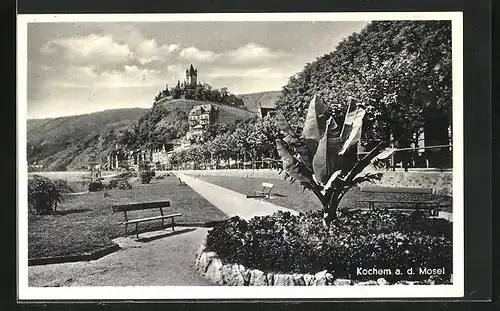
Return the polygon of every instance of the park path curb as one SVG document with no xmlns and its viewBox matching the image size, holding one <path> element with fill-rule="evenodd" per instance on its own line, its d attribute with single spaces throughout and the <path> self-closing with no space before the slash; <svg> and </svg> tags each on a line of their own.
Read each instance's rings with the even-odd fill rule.
<svg viewBox="0 0 500 311">
<path fill-rule="evenodd" d="M 28 259 L 28 266 L 44 265 L 51 264 L 63 263 L 83 261 L 88 261 L 95 260 L 110 254 L 121 249 L 119 245 L 116 244 L 111 246 L 100 249 L 94 252 L 90 252 L 82 254 L 76 255 L 62 256 L 50 257 L 34 258 Z"/>
</svg>

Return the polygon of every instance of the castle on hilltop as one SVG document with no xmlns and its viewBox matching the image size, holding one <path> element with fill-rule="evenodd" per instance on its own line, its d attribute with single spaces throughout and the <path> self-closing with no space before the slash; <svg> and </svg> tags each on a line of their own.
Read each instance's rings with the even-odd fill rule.
<svg viewBox="0 0 500 311">
<path fill-rule="evenodd" d="M 192 63 L 188 69 L 186 69 L 186 76 L 185 85 L 187 86 L 196 87 L 198 82 L 198 73 L 197 69 L 194 68 Z"/>
</svg>

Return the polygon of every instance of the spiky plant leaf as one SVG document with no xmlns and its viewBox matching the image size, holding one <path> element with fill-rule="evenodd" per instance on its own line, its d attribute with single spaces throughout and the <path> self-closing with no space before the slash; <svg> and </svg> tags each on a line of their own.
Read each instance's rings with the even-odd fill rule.
<svg viewBox="0 0 500 311">
<path fill-rule="evenodd" d="M 354 106 L 354 109 L 348 112 L 346 116 L 341 137 L 342 135 L 343 146 L 341 150 L 339 151 L 339 155 L 343 155 L 348 149 L 356 144 L 360 140 L 363 120 L 365 114 L 365 110 L 363 108 Z M 350 104 L 349 109 L 354 105 Z"/>
<path fill-rule="evenodd" d="M 381 179 L 383 174 L 381 173 L 368 173 L 363 176 L 361 176 L 357 177 L 352 180 L 352 186 L 365 182 L 370 182 L 372 183 L 376 181 Z"/>
<path fill-rule="evenodd" d="M 286 175 L 290 176 L 292 182 L 297 180 L 304 186 L 308 188 L 313 188 L 318 186 L 314 182 L 312 175 L 312 171 L 307 168 L 304 164 L 292 156 L 286 144 L 282 140 L 278 139 L 276 143 L 278 155 L 280 156 L 283 163 L 283 167 L 286 172 Z"/>
<path fill-rule="evenodd" d="M 338 152 L 342 146 L 341 138 L 338 136 L 337 126 L 332 116 L 330 117 L 327 122 L 325 131 L 323 137 L 320 141 L 313 159 L 313 169 L 316 179 L 320 181 L 322 185 L 326 184 L 331 176 L 335 171 L 339 170 L 342 164 L 342 157 L 338 155 Z"/>
<path fill-rule="evenodd" d="M 280 157 L 282 162 L 283 168 L 288 173 L 288 169 L 293 166 L 294 162 L 294 158 L 293 156 L 286 147 L 286 143 L 279 139 L 277 139 L 276 142 L 276 146 L 278 154 Z"/>
<path fill-rule="evenodd" d="M 327 106 L 323 102 L 316 94 L 311 101 L 309 105 L 308 110 L 305 121 L 302 134 L 306 142 L 307 147 L 310 154 L 315 154 L 320 140 L 323 137 L 326 126 L 326 118 L 325 114 L 327 110 Z"/>
<path fill-rule="evenodd" d="M 293 131 L 291 127 L 281 111 L 278 111 L 276 116 L 277 124 L 281 132 L 284 136 L 283 141 L 289 145 L 293 149 L 297 152 L 303 162 L 308 168 L 312 169 L 312 156 L 309 152 L 305 144 L 303 139 Z"/>
<path fill-rule="evenodd" d="M 289 124 L 285 117 L 281 111 L 276 112 L 276 119 L 277 125 L 280 130 L 280 131 L 284 136 L 283 140 L 287 143 L 289 144 L 294 143 L 296 143 L 300 141 L 300 137 L 293 130 Z"/>
<path fill-rule="evenodd" d="M 356 163 L 352 169 L 349 172 L 347 176 L 347 182 L 349 183 L 370 164 L 373 159 L 379 154 L 380 150 L 384 148 L 385 145 L 384 142 L 380 142 L 377 146 L 370 151 L 366 156 Z"/>
</svg>

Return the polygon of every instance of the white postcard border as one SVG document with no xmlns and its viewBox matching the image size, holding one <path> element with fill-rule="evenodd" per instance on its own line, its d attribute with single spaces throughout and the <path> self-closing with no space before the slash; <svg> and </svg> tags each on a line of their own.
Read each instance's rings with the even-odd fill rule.
<svg viewBox="0 0 500 311">
<path fill-rule="evenodd" d="M 71 14 L 56 15 L 50 14 L 28 15 L 18 15 L 17 24 L 18 33 L 17 40 L 17 159 L 18 185 L 17 189 L 18 207 L 17 212 L 18 300 L 89 300 L 174 299 L 267 299 L 366 298 L 421 298 L 462 297 L 464 292 L 464 193 L 463 160 L 464 156 L 463 131 L 463 12 L 364 12 L 362 13 L 271 13 L 191 14 Z M 50 288 L 28 287 L 28 238 L 27 221 L 28 217 L 27 198 L 27 161 L 26 154 L 27 128 L 27 23 L 72 22 L 133 22 L 204 21 L 369 21 L 372 20 L 451 20 L 452 24 L 453 134 L 453 285 L 411 285 L 365 286 L 271 287 L 234 287 L 200 286 L 97 287 L 66 287 Z"/>
</svg>

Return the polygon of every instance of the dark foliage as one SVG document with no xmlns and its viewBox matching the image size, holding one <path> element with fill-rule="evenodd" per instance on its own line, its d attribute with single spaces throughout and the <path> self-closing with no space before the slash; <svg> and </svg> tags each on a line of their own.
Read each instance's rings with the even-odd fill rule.
<svg viewBox="0 0 500 311">
<path fill-rule="evenodd" d="M 162 144 L 173 139 L 179 138 L 185 135 L 189 129 L 187 113 L 177 108 L 171 111 L 162 105 L 155 105 L 145 114 L 140 118 L 135 128 L 134 138 L 127 136 L 128 146 L 152 148 L 158 148 L 162 146 Z"/>
<path fill-rule="evenodd" d="M 363 126 L 363 132 L 366 138 L 388 139 L 391 133 L 402 144 L 408 144 L 423 127 L 428 128 L 427 132 L 439 137 L 447 138 L 446 128 L 451 122 L 452 101 L 451 90 L 451 23 L 447 21 L 374 21 L 367 26 L 359 33 L 355 33 L 339 43 L 335 50 L 306 65 L 302 71 L 290 78 L 288 84 L 283 87 L 282 94 L 277 104 L 289 120 L 294 120 L 293 128 L 303 128 L 308 103 L 315 94 L 319 94 L 331 109 L 337 123 L 341 123 L 346 108 L 351 98 L 365 105 L 367 110 L 366 121 Z"/>
<path fill-rule="evenodd" d="M 209 233 L 207 239 L 207 249 L 216 252 L 224 262 L 242 264 L 247 267 L 268 271 L 290 273 L 313 273 L 325 270 L 332 271 L 336 277 L 346 277 L 354 279 L 365 279 L 370 278 L 356 273 L 358 267 L 407 271 L 411 267 L 417 269 L 422 267 L 437 268 L 445 267 L 447 273 L 442 280 L 448 282 L 452 271 L 452 224 L 445 220 L 422 217 L 411 217 L 398 213 L 352 211 L 350 217 L 338 218 L 327 231 L 321 224 L 321 213 L 313 213 L 297 216 L 280 212 L 270 216 L 256 217 L 248 222 L 237 217 L 233 217 L 228 221 L 216 224 Z M 429 278 L 429 275 L 417 275 L 385 276 L 389 280 L 420 280 Z"/>
<path fill-rule="evenodd" d="M 57 188 L 60 193 L 66 193 L 73 192 L 73 190 L 69 185 L 67 180 L 59 179 L 57 179 L 53 181 Z"/>
<path fill-rule="evenodd" d="M 132 187 L 127 177 L 122 177 L 120 178 L 115 178 L 110 180 L 106 187 L 107 189 L 111 189 L 116 188 L 124 190 L 132 189 Z M 131 175 L 128 171 L 127 173 L 128 173 Z"/>
<path fill-rule="evenodd" d="M 142 185 L 143 184 L 149 184 L 154 176 L 155 176 L 155 172 L 153 171 L 143 171 L 139 173 L 139 177 L 140 177 Z"/>
<path fill-rule="evenodd" d="M 172 99 L 178 99 L 182 98 L 200 101 L 208 101 L 227 105 L 240 107 L 244 105 L 243 100 L 230 93 L 226 87 L 219 89 L 215 89 L 207 84 L 201 84 L 193 85 L 178 81 L 175 87 L 174 87 L 169 90 L 166 84 L 166 88 L 158 93 L 155 98 L 155 102 L 172 95 Z"/>
<path fill-rule="evenodd" d="M 132 185 L 129 183 L 128 179 L 124 179 L 126 180 L 122 180 L 118 182 L 117 187 L 122 190 L 127 190 L 132 189 Z"/>
<path fill-rule="evenodd" d="M 94 192 L 99 191 L 104 189 L 104 186 L 102 182 L 100 181 L 93 181 L 89 183 L 88 187 L 88 191 L 90 192 Z"/>
<path fill-rule="evenodd" d="M 35 175 L 30 179 L 28 181 L 28 205 L 29 209 L 32 213 L 41 214 L 49 214 L 57 209 L 57 204 L 61 202 L 62 198 L 60 189 L 61 188 L 57 186 L 61 183 L 57 184 L 45 177 L 39 175 Z"/>
</svg>

